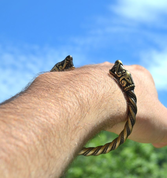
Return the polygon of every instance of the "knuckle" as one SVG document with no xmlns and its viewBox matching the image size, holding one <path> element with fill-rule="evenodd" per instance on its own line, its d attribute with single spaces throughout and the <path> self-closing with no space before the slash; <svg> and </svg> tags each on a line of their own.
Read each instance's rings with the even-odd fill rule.
<svg viewBox="0 0 167 178">
<path fill-rule="evenodd" d="M 147 76 L 150 80 L 151 78 L 151 80 L 154 84 L 154 80 L 152 75 L 149 70 L 144 67 L 140 65 L 132 65 L 132 68 L 137 71 L 141 74 L 142 74 L 146 77 Z"/>
<path fill-rule="evenodd" d="M 136 65 L 131 65 L 133 68 L 134 69 L 141 71 L 147 71 L 147 69 L 140 65 L 134 64 Z"/>
<path fill-rule="evenodd" d="M 101 64 L 105 65 L 111 65 L 111 63 L 107 61 L 106 61 Z"/>
</svg>

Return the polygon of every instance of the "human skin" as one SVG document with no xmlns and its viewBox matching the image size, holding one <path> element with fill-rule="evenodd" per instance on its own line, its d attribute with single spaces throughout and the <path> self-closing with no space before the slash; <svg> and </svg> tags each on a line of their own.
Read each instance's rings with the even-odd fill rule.
<svg viewBox="0 0 167 178">
<path fill-rule="evenodd" d="M 0 140 L 1 144 L 0 151 L 0 177 L 9 178 L 18 177 L 31 177 L 36 178 L 41 177 L 60 177 L 70 163 L 77 155 L 86 142 L 101 130 L 105 130 L 118 133 L 122 130 L 127 117 L 127 104 L 125 95 L 109 73 L 109 69 L 112 68 L 113 64 L 106 62 L 101 64 L 85 66 L 71 71 L 45 73 L 38 76 L 32 84 L 22 93 L 17 97 L 6 102 L 0 106 Z M 138 109 L 136 123 L 132 132 L 129 138 L 138 142 L 151 143 L 157 147 L 167 146 L 167 109 L 159 102 L 153 79 L 150 73 L 143 67 L 136 65 L 124 67 L 131 72 L 135 85 L 135 91 L 137 98 L 137 103 Z"/>
</svg>

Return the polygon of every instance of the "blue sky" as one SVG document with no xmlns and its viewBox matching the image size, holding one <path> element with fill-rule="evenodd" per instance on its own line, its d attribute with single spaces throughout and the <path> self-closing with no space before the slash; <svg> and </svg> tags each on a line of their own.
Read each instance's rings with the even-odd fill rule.
<svg viewBox="0 0 167 178">
<path fill-rule="evenodd" d="M 23 0 L 6 0 L 0 2 L 0 92 L 0 102 L 14 95 L 20 91 L 36 76 L 41 72 L 48 71 L 52 68 L 55 63 L 63 59 L 69 54 L 73 56 L 75 66 L 77 67 L 88 64 L 94 64 L 108 61 L 113 63 L 118 59 L 122 60 L 124 64 L 138 64 L 147 68 L 152 74 L 155 81 L 160 100 L 167 108 L 167 25 L 166 21 L 167 17 L 167 0 L 126 0 L 122 1 L 118 0 L 109 1 L 85 0 L 76 1 L 72 0 L 68 1 L 62 0 L 61 1 L 49 0 L 45 1 L 41 0 Z"/>
</svg>

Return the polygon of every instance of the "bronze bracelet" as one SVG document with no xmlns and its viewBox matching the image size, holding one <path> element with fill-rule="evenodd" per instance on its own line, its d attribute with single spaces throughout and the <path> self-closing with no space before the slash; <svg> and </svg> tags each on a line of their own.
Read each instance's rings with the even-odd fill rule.
<svg viewBox="0 0 167 178">
<path fill-rule="evenodd" d="M 123 66 L 122 62 L 119 60 L 117 60 L 114 65 L 109 71 L 109 72 L 114 78 L 117 82 L 120 87 L 121 87 L 122 91 L 126 94 L 127 98 L 128 108 L 128 117 L 126 122 L 124 128 L 117 138 L 116 137 L 113 141 L 102 146 L 85 148 L 85 147 L 80 151 L 79 155 L 89 156 L 93 155 L 96 156 L 101 154 L 105 154 L 117 148 L 126 141 L 126 140 L 131 133 L 134 125 L 136 121 L 137 107 L 136 102 L 137 104 L 137 99 L 135 94 L 134 91 L 135 86 L 132 78 L 130 72 L 126 70 Z M 71 56 L 67 56 L 64 60 L 56 64 L 51 70 L 51 72 L 56 71 L 70 70 L 75 68 L 73 64 L 73 59 Z"/>
</svg>

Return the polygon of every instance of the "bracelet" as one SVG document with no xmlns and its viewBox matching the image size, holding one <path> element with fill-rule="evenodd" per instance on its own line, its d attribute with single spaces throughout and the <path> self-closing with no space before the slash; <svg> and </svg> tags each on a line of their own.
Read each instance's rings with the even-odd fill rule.
<svg viewBox="0 0 167 178">
<path fill-rule="evenodd" d="M 113 140 L 113 141 L 102 146 L 85 148 L 85 146 L 79 153 L 79 155 L 89 156 L 93 155 L 96 156 L 101 154 L 105 154 L 117 148 L 126 141 L 126 140 L 131 133 L 134 125 L 136 121 L 137 107 L 136 102 L 137 104 L 137 99 L 135 94 L 134 91 L 135 86 L 131 75 L 130 72 L 125 69 L 121 61 L 119 60 L 117 60 L 114 65 L 109 71 L 109 72 L 114 78 L 123 91 L 127 97 L 128 109 L 128 115 L 127 120 L 125 124 L 124 128 L 118 136 L 118 137 Z M 50 72 L 59 71 L 70 70 L 75 68 L 73 64 L 73 60 L 72 56 L 67 56 L 64 60 L 58 63 L 52 68 Z"/>
</svg>

